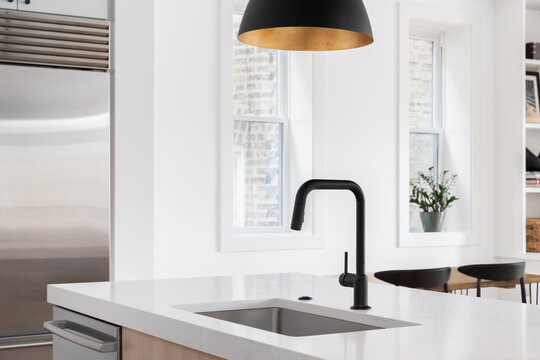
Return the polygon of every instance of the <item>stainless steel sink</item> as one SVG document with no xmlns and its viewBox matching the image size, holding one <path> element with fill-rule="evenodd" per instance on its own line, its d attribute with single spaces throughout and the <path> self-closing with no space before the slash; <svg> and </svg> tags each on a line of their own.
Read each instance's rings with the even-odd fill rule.
<svg viewBox="0 0 540 360">
<path fill-rule="evenodd" d="M 374 315 L 361 311 L 352 311 L 328 307 L 280 298 L 262 299 L 212 303 L 201 303 L 172 305 L 174 308 L 216 319 L 275 333 L 280 335 L 297 337 L 344 333 L 415 326 L 419 324 L 396 319 L 387 318 Z"/>
<path fill-rule="evenodd" d="M 288 336 L 306 336 L 363 331 L 380 329 L 380 327 L 328 317 L 279 307 L 268 307 L 266 308 L 244 309 L 220 311 L 200 312 L 197 314 L 208 316 L 214 318 L 248 326 Z"/>
</svg>

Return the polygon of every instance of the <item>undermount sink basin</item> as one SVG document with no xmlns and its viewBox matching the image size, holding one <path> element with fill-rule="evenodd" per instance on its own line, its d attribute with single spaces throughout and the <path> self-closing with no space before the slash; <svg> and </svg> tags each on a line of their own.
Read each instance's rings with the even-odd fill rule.
<svg viewBox="0 0 540 360">
<path fill-rule="evenodd" d="M 256 328 L 288 336 L 307 336 L 371 330 L 380 328 L 374 326 L 323 316 L 308 313 L 279 307 L 271 307 L 269 308 L 245 309 L 235 310 L 204 312 L 200 312 L 199 314 Z"/>
<path fill-rule="evenodd" d="M 418 324 L 375 316 L 359 312 L 346 311 L 282 299 L 270 299 L 255 301 L 241 301 L 225 303 L 180 305 L 174 307 L 201 315 L 283 335 L 296 337 L 365 331 L 418 325 Z"/>
</svg>

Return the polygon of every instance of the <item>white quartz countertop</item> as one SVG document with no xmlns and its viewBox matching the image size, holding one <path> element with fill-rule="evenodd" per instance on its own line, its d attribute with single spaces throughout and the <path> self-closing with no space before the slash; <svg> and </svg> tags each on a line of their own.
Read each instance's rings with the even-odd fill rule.
<svg viewBox="0 0 540 360">
<path fill-rule="evenodd" d="M 53 304 L 204 352 L 229 359 L 476 359 L 540 359 L 540 307 L 518 303 L 484 299 L 369 283 L 369 304 L 373 309 L 366 311 L 356 311 L 348 309 L 352 302 L 352 289 L 340 287 L 336 278 L 299 274 L 264 275 L 111 282 L 48 285 L 48 301 Z M 414 326 L 346 333 L 303 337 L 290 337 L 196 314 L 197 309 L 222 309 L 224 304 L 239 302 L 249 305 L 279 304 L 280 300 L 300 310 L 317 310 L 318 314 L 333 316 L 336 312 L 347 315 L 351 321 L 367 318 L 383 323 L 392 319 L 419 324 Z M 309 295 L 314 299 L 307 302 L 297 301 L 298 296 Z"/>
</svg>

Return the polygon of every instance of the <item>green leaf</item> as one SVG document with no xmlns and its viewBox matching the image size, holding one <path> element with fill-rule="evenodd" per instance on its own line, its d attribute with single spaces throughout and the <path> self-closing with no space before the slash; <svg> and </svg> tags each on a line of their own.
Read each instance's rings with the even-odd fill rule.
<svg viewBox="0 0 540 360">
<path fill-rule="evenodd" d="M 410 188 L 410 203 L 416 204 L 424 211 L 443 211 L 451 205 L 451 204 L 459 199 L 451 194 L 451 191 L 456 182 L 457 174 L 451 174 L 449 170 L 444 170 L 438 174 L 435 173 L 434 167 L 429 167 L 427 171 L 420 171 L 417 173 L 417 177 L 409 180 Z"/>
</svg>

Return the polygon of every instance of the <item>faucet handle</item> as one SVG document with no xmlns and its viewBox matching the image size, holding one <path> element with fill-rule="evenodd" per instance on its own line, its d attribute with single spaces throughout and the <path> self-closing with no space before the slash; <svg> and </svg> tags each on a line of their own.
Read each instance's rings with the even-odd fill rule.
<svg viewBox="0 0 540 360">
<path fill-rule="evenodd" d="M 357 277 L 356 274 L 352 274 L 348 273 L 348 252 L 344 252 L 344 273 L 341 274 L 339 278 L 339 282 L 342 286 L 349 287 L 353 287 Z"/>
</svg>

